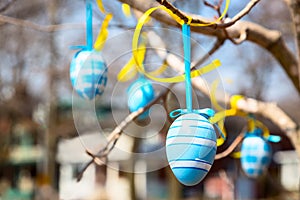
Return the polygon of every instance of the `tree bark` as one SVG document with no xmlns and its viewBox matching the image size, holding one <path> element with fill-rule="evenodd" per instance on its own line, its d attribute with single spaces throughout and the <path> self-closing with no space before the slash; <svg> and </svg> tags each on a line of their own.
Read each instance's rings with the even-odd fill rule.
<svg viewBox="0 0 300 200">
<path fill-rule="evenodd" d="M 56 64 L 57 56 L 56 52 L 57 52 L 53 34 L 50 33 L 49 43 L 51 55 L 51 62 L 48 67 L 49 71 L 48 75 L 49 91 L 50 96 L 48 98 L 50 102 L 48 117 L 48 127 L 46 133 L 47 161 L 47 165 L 46 167 L 48 175 L 50 179 L 50 184 L 53 188 L 57 189 L 57 174 L 56 163 L 57 141 L 57 136 L 56 132 L 57 122 L 57 102 L 56 87 L 55 72 L 56 68 L 52 66 L 57 66 Z M 56 24 L 57 22 L 56 16 L 57 8 L 57 0 L 53 0 L 46 3 L 48 13 L 48 17 L 51 24 Z"/>
<path fill-rule="evenodd" d="M 295 35 L 296 35 L 296 41 L 298 49 L 298 55 L 297 60 L 299 60 L 300 56 L 300 22 L 300 0 L 285 0 L 285 1 L 290 9 L 291 14 L 293 22 Z M 300 65 L 298 65 L 298 76 L 300 76 Z M 300 82 L 299 83 L 300 85 Z"/>
</svg>

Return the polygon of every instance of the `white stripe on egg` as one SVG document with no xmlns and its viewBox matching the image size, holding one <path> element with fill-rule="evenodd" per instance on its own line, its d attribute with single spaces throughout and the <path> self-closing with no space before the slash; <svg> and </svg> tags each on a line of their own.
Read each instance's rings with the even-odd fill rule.
<svg viewBox="0 0 300 200">
<path fill-rule="evenodd" d="M 199 145 L 211 147 L 215 147 L 216 143 L 215 141 L 203 138 L 196 137 L 194 136 L 190 137 L 182 136 L 174 136 L 176 137 L 167 138 L 166 143 L 167 146 L 172 145 L 187 143 L 190 145 L 194 144 Z"/>
<path fill-rule="evenodd" d="M 178 160 L 174 161 L 171 161 L 169 164 L 172 169 L 177 168 L 192 168 L 203 169 L 209 171 L 211 167 L 211 164 L 199 161 L 185 160 Z"/>
</svg>

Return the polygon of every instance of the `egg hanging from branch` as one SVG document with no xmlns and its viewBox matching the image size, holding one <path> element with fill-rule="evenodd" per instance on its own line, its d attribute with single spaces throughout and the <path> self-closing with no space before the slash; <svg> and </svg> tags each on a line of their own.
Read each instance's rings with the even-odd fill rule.
<svg viewBox="0 0 300 200">
<path fill-rule="evenodd" d="M 103 93 L 107 82 L 107 68 L 100 51 L 92 50 L 83 50 L 76 53 L 71 62 L 70 69 L 70 77 L 73 87 L 78 94 L 82 97 L 90 100 Z"/>
<path fill-rule="evenodd" d="M 262 175 L 269 165 L 271 161 L 271 147 L 269 143 L 262 137 L 260 129 L 255 129 L 255 131 L 247 134 L 245 138 L 242 143 L 241 150 L 241 162 L 242 168 L 246 175 L 252 178 L 256 178 L 261 175 Z"/>
<path fill-rule="evenodd" d="M 207 174 L 213 164 L 217 148 L 216 143 L 216 134 L 213 125 L 208 121 L 208 117 L 204 115 L 193 113 L 189 113 L 180 116 L 172 123 L 168 131 L 166 142 L 166 148 L 167 158 L 170 166 L 174 174 L 178 181 L 185 185 L 190 186 L 198 184 Z"/>
<path fill-rule="evenodd" d="M 153 87 L 151 81 L 148 80 L 142 77 L 140 77 L 130 85 L 127 92 L 128 92 L 128 101 L 127 101 L 130 112 L 134 112 L 141 108 L 145 106 L 154 99 L 155 95 L 155 92 Z M 137 119 L 142 120 L 147 118 L 149 114 L 149 109 L 142 114 Z"/>
</svg>

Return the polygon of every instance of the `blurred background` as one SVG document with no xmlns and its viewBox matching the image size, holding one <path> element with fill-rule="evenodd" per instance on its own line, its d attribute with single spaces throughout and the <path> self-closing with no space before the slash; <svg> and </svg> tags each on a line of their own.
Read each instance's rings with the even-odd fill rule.
<svg viewBox="0 0 300 200">
<path fill-rule="evenodd" d="M 131 38 L 137 21 L 134 16 L 125 17 L 121 10 L 122 3 L 115 1 L 103 1 L 105 8 L 114 15 L 109 27 L 109 37 L 103 51 L 103 56 L 108 66 L 108 82 L 104 94 L 93 102 L 83 100 L 73 91 L 69 77 L 69 69 L 71 60 L 76 51 L 69 47 L 85 44 L 85 0 L 0 0 L 0 42 L 1 46 L 0 81 L 0 199 L 10 200 L 43 199 L 145 199 L 153 200 L 170 199 L 203 199 L 207 200 L 244 199 L 299 199 L 300 166 L 298 158 L 289 141 L 279 128 L 266 119 L 262 119 L 273 134 L 280 135 L 283 140 L 279 143 L 272 143 L 273 158 L 266 174 L 256 179 L 252 179 L 246 176 L 241 169 L 240 161 L 230 156 L 215 161 L 207 177 L 198 185 L 191 187 L 184 186 L 177 182 L 165 161 L 165 155 L 158 151 L 163 148 L 168 127 L 170 123 L 163 105 L 157 105 L 152 111 L 150 124 L 142 125 L 135 122 L 127 128 L 124 135 L 118 141 L 116 149 L 112 151 L 107 165 L 91 165 L 85 172 L 81 181 L 76 181 L 78 173 L 90 158 L 85 154 L 85 149 L 96 151 L 105 145 L 107 134 L 123 119 L 129 114 L 126 104 L 126 89 L 130 83 L 118 83 L 116 77 L 119 71 L 130 58 Z M 222 89 L 230 94 L 241 94 L 263 101 L 275 101 L 295 122 L 300 123 L 300 101 L 299 94 L 277 62 L 265 51 L 252 43 L 246 42 L 237 46 L 227 41 L 211 58 L 220 58 L 223 67 L 218 69 L 218 75 L 222 80 Z M 255 22 L 271 29 L 279 30 L 291 50 L 297 51 L 289 10 L 282 0 L 273 0 L 271 4 L 264 0 L 248 15 L 243 19 Z M 176 28 L 172 29 L 153 20 L 154 31 L 163 38 L 168 49 L 177 49 L 182 52 L 180 33 Z M 223 152 L 243 129 L 245 121 L 239 118 L 228 118 L 224 124 L 229 134 L 225 143 L 218 148 L 218 152 Z M 212 11 L 204 7 L 202 1 L 192 0 L 188 1 L 178 0 L 173 3 L 184 11 L 209 16 Z M 215 39 L 207 36 L 191 34 L 198 44 L 194 46 L 193 58 L 197 58 L 211 47 Z M 104 16 L 98 9 L 94 1 L 93 25 L 94 36 L 98 33 Z M 211 105 L 209 98 L 195 90 L 194 96 L 201 107 Z M 229 16 L 233 16 L 248 2 L 232 1 L 229 11 Z M 145 153 L 157 151 L 154 160 L 137 156 L 133 153 Z M 179 99 L 184 97 L 184 88 L 180 82 L 174 90 Z M 164 99 L 164 105 L 170 104 L 175 100 L 171 97 Z M 158 91 L 167 86 L 157 84 L 153 86 Z M 132 136 L 146 134 L 141 140 Z M 215 77 L 206 76 L 208 82 Z M 92 110 L 96 115 L 91 115 Z"/>
</svg>

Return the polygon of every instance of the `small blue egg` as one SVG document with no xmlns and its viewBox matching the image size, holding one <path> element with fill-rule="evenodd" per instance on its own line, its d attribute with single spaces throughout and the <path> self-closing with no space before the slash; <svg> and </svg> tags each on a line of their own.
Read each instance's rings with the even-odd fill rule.
<svg viewBox="0 0 300 200">
<path fill-rule="evenodd" d="M 130 112 L 134 112 L 136 111 L 140 108 L 145 106 L 154 99 L 155 95 L 155 93 L 151 82 L 148 80 L 144 78 L 139 78 L 129 86 L 128 91 L 128 101 L 127 101 Z M 148 117 L 149 113 L 149 109 L 148 111 L 146 111 L 137 118 L 141 120 L 142 120 Z"/>
<path fill-rule="evenodd" d="M 267 141 L 261 136 L 254 134 L 248 133 L 242 143 L 241 150 L 241 162 L 242 168 L 246 175 L 252 178 L 256 178 L 264 173 L 271 161 L 271 147 Z"/>
<path fill-rule="evenodd" d="M 93 51 L 83 50 L 76 53 L 71 62 L 70 67 L 70 77 L 72 85 L 76 92 L 82 97 L 90 100 L 103 93 L 107 82 L 107 68 L 102 56 L 102 53 L 99 51 L 91 50 Z"/>
<path fill-rule="evenodd" d="M 185 185 L 190 186 L 198 184 L 207 174 L 213 164 L 217 148 L 216 145 L 216 134 L 212 124 L 208 120 L 207 118 L 201 115 L 193 113 L 188 113 L 190 114 L 185 114 L 177 118 L 171 125 L 168 131 L 166 142 L 166 152 L 168 161 L 171 168 L 174 174 L 178 181 Z"/>
</svg>

